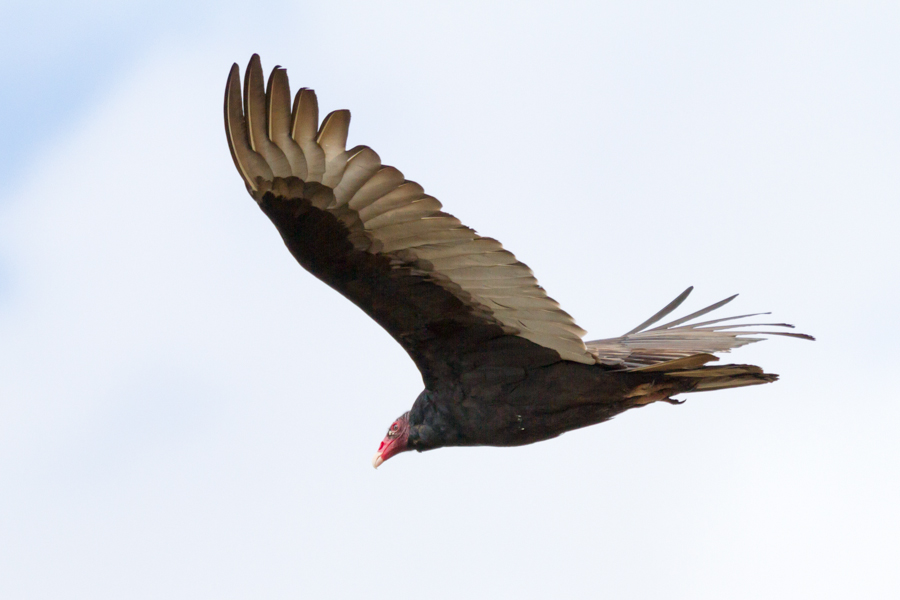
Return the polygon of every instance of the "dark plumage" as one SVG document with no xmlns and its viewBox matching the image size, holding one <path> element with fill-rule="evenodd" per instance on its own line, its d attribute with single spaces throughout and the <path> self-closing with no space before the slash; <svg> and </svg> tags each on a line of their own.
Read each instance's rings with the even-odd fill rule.
<svg viewBox="0 0 900 600">
<path fill-rule="evenodd" d="M 691 288 L 646 322 L 621 337 L 584 343 L 582 330 L 537 283 L 529 269 L 493 239 L 483 238 L 441 210 L 441 204 L 391 166 L 382 166 L 378 155 L 365 145 L 346 150 L 349 111 L 334 111 L 319 125 L 315 93 L 304 88 L 296 94 L 292 110 L 286 71 L 275 68 L 264 91 L 259 56 L 253 55 L 247 70 L 241 99 L 239 67 L 233 66 L 225 92 L 225 121 L 230 151 L 251 195 L 275 225 L 291 253 L 302 266 L 357 305 L 393 336 L 419 367 L 426 387 L 406 414 L 393 423 L 375 459 L 375 467 L 397 452 L 461 445 L 515 446 L 545 440 L 571 430 L 602 422 L 630 408 L 671 399 L 675 394 L 766 383 L 778 378 L 752 365 L 705 366 L 720 352 L 762 339 L 747 336 L 764 333 L 813 339 L 803 334 L 734 329 L 761 326 L 732 323 L 738 317 L 686 324 L 732 300 L 726 300 L 663 326 L 647 329 L 678 307 Z"/>
</svg>

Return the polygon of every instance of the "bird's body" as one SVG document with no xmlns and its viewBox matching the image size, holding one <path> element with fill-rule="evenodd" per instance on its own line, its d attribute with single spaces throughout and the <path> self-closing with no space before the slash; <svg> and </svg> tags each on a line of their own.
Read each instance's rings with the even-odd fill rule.
<svg viewBox="0 0 900 600">
<path fill-rule="evenodd" d="M 765 383 L 778 378 L 752 365 L 707 366 L 722 352 L 761 339 L 738 336 L 757 333 L 810 337 L 783 332 L 739 331 L 732 318 L 685 324 L 727 303 L 731 298 L 660 327 L 648 328 L 676 308 L 688 295 L 690 288 L 648 321 L 620 337 L 583 343 L 584 331 L 539 287 L 530 270 L 495 240 L 482 237 L 441 210 L 441 204 L 366 147 L 345 149 L 350 112 L 334 111 L 318 127 L 318 106 L 312 90 L 301 89 L 291 107 L 286 72 L 276 67 L 264 91 L 259 57 L 253 56 L 245 78 L 242 108 L 239 73 L 235 64 L 226 89 L 225 116 L 228 139 L 234 161 L 253 198 L 277 228 L 289 250 L 301 265 L 361 308 L 399 342 L 421 370 L 425 387 L 409 412 L 393 423 L 375 461 L 376 466 L 397 452 L 466 445 L 516 446 L 549 439 L 571 430 L 602 422 L 628 409 L 658 401 L 670 401 L 675 394 Z"/>
<path fill-rule="evenodd" d="M 417 398 L 409 414 L 410 430 L 410 444 L 414 449 L 423 450 L 446 446 L 488 445 L 495 446 L 518 446 L 551 439 L 565 432 L 599 423 L 640 404 L 640 396 L 627 397 L 643 385 L 653 385 L 652 376 L 611 370 L 565 361 L 559 361 L 545 366 L 503 369 L 473 381 L 474 385 L 452 384 L 425 391 Z"/>
</svg>

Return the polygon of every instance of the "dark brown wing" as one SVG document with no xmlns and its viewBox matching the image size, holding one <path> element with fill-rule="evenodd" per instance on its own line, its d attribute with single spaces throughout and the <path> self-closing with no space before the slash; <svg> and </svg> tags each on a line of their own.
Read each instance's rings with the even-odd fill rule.
<svg viewBox="0 0 900 600">
<path fill-rule="evenodd" d="M 427 380 L 480 366 L 525 367 L 563 359 L 588 364 L 597 362 L 581 340 L 584 331 L 543 291 L 529 269 L 493 239 L 480 236 L 441 209 L 441 204 L 391 166 L 382 166 L 378 155 L 364 145 L 345 151 L 350 112 L 336 111 L 327 116 L 317 130 L 318 107 L 313 91 L 301 89 L 291 108 L 287 77 L 283 69 L 275 68 L 265 90 L 259 58 L 254 54 L 245 76 L 243 109 L 238 66 L 232 67 L 225 94 L 225 129 L 234 161 L 249 191 L 277 227 L 291 252 L 304 267 L 355 303 L 381 325 L 407 350 Z"/>
</svg>

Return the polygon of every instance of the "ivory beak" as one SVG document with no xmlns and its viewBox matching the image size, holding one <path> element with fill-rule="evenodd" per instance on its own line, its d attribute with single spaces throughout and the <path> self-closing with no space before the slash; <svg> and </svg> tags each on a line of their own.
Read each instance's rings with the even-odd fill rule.
<svg viewBox="0 0 900 600">
<path fill-rule="evenodd" d="M 382 455 L 379 451 L 379 453 L 376 453 L 373 459 L 372 463 L 374 468 L 377 469 L 384 461 L 383 457 L 382 459 Z"/>
</svg>

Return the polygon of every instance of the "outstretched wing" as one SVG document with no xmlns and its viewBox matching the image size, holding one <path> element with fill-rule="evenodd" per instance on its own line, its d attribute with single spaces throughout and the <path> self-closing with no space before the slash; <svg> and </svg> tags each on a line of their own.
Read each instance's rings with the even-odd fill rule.
<svg viewBox="0 0 900 600">
<path fill-rule="evenodd" d="M 597 361 L 581 340 L 584 332 L 539 286 L 530 269 L 494 239 L 483 237 L 440 209 L 442 204 L 392 166 L 383 166 L 378 155 L 365 145 L 345 150 L 350 112 L 332 111 L 319 126 L 317 101 L 313 90 L 301 89 L 291 103 L 286 71 L 276 66 L 265 89 L 259 56 L 252 56 L 245 75 L 242 106 L 238 65 L 232 67 L 225 93 L 225 126 L 232 157 L 249 191 L 277 227 L 290 251 L 303 266 L 356 304 L 380 324 L 408 351 L 427 381 L 447 369 L 466 370 L 479 367 L 544 365 L 561 359 L 590 364 Z"/>
<path fill-rule="evenodd" d="M 600 363 L 621 367 L 631 370 L 656 370 L 655 365 L 667 364 L 667 368 L 691 368 L 716 359 L 710 354 L 726 352 L 738 347 L 765 339 L 753 335 L 777 335 L 813 340 L 811 335 L 781 331 L 748 330 L 743 328 L 770 327 L 794 328 L 787 323 L 733 323 L 738 319 L 763 315 L 768 313 L 748 314 L 688 324 L 688 322 L 713 311 L 732 301 L 737 295 L 732 296 L 686 316 L 649 330 L 649 328 L 678 308 L 694 288 L 690 287 L 646 321 L 620 337 L 586 342 L 587 348 Z M 681 363 L 669 362 L 677 360 Z"/>
</svg>

